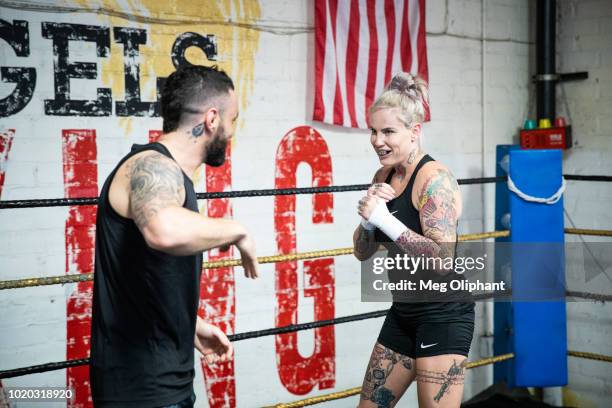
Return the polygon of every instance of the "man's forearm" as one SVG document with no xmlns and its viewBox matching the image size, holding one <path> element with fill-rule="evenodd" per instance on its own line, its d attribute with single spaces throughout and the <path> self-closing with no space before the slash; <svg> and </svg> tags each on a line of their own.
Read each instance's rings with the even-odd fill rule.
<svg viewBox="0 0 612 408">
<path fill-rule="evenodd" d="M 216 247 L 235 244 L 247 235 L 246 229 L 236 221 L 232 220 L 205 217 L 195 212 L 179 207 L 164 208 L 157 216 L 148 223 L 143 232 L 148 243 L 154 248 L 170 254 L 182 256 L 196 254 Z"/>
</svg>

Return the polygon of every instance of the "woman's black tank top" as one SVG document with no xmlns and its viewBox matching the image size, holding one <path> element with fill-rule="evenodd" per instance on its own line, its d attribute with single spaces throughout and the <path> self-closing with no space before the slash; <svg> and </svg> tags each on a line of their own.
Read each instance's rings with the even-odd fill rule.
<svg viewBox="0 0 612 408">
<path fill-rule="evenodd" d="M 194 365 L 194 336 L 199 296 L 202 255 L 174 256 L 149 247 L 133 220 L 122 217 L 111 207 L 108 197 L 110 185 L 117 170 L 126 160 L 138 153 L 151 149 L 173 159 L 170 153 L 163 144 L 153 143 L 146 145 L 134 145 L 130 153 L 122 159 L 106 180 L 100 194 L 96 226 L 95 265 L 91 336 L 91 358 L 90 371 L 92 395 L 96 406 L 111 407 L 145 407 L 169 405 L 189 397 L 193 391 Z M 183 207 L 198 212 L 197 200 L 192 181 L 183 173 L 184 186 L 186 195 Z"/>
<path fill-rule="evenodd" d="M 474 302 L 465 300 L 465 294 L 457 301 L 428 301 L 430 294 L 434 299 L 439 292 L 421 291 L 412 292 L 402 291 L 399 296 L 394 293 L 394 301 L 392 307 L 404 317 L 417 321 L 437 322 L 470 321 L 473 317 Z M 389 211 L 407 227 L 419 235 L 424 235 L 420 221 L 419 212 L 412 203 L 412 193 L 417 175 L 425 164 L 435 160 L 430 156 L 426 154 L 419 162 L 415 168 L 404 190 L 400 195 L 386 203 Z M 436 282 L 443 282 L 458 274 L 452 272 L 445 277 L 441 277 L 430 271 L 418 270 L 413 274 L 403 270 L 390 269 L 388 273 L 390 283 L 402 280 L 413 281 L 418 289 L 420 281 L 432 279 Z M 375 233 L 376 242 L 382 243 L 388 251 L 388 257 L 403 256 L 404 252 L 381 231 L 376 228 Z M 384 183 L 389 184 L 395 171 L 393 168 Z M 440 295 L 444 298 L 449 292 Z M 418 297 L 419 301 L 412 301 Z"/>
</svg>

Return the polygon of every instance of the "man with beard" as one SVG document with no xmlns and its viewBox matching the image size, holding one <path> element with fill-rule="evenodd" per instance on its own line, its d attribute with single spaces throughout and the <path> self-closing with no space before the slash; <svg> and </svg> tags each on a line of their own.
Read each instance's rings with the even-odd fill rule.
<svg viewBox="0 0 612 408">
<path fill-rule="evenodd" d="M 97 214 L 93 306 L 92 311 L 90 375 L 93 400 L 96 407 L 192 407 L 195 400 L 193 389 L 194 367 L 194 345 L 210 363 L 230 359 L 234 350 L 223 331 L 197 317 L 199 299 L 202 252 L 216 247 L 224 251 L 234 244 L 240 252 L 246 278 L 258 277 L 254 240 L 245 228 L 234 220 L 208 218 L 200 215 L 191 176 L 202 163 L 217 167 L 224 163 L 226 146 L 232 136 L 238 114 L 237 100 L 231 79 L 216 67 L 188 66 L 179 69 L 167 78 L 161 97 L 161 106 L 164 133 L 157 143 L 134 146 L 107 178 L 100 195 Z"/>
</svg>

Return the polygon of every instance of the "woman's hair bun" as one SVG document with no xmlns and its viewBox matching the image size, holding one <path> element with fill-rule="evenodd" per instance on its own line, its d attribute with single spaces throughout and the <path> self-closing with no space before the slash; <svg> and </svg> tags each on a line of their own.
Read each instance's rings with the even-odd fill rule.
<svg viewBox="0 0 612 408">
<path fill-rule="evenodd" d="M 406 72 L 399 72 L 393 76 L 380 96 L 374 102 L 369 109 L 370 114 L 378 109 L 387 108 L 400 108 L 401 112 L 401 119 L 407 127 L 414 122 L 422 123 L 425 119 L 426 114 L 429 104 L 429 93 L 427 81 L 423 77 Z"/>
<path fill-rule="evenodd" d="M 390 90 L 395 90 L 401 93 L 407 94 L 411 96 L 416 96 L 417 87 L 414 76 L 412 74 L 404 72 L 400 72 L 393 77 L 385 89 Z"/>
</svg>

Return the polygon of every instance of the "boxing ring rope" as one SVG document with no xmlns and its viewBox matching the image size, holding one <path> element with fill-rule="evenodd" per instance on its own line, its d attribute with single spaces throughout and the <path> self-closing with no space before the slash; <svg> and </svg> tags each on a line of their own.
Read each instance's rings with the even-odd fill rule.
<svg viewBox="0 0 612 408">
<path fill-rule="evenodd" d="M 574 357 L 595 360 L 597 361 L 612 362 L 612 356 L 596 354 L 596 353 L 585 352 L 575 351 L 568 350 L 568 355 Z"/>
<path fill-rule="evenodd" d="M 367 190 L 371 184 L 357 184 L 353 185 L 318 187 L 290 188 L 284 189 L 269 189 L 200 193 L 196 194 L 198 199 L 208 199 L 269 196 L 326 193 L 338 192 L 361 191 Z M 99 202 L 97 197 L 85 197 L 83 198 L 34 199 L 18 200 L 6 200 L 0 201 L 0 209 L 32 208 L 43 207 L 77 206 L 84 205 L 95 205 Z M 494 183 L 507 181 L 507 176 L 500 176 L 498 177 L 492 177 L 470 178 L 457 179 L 458 185 L 464 185 Z M 567 180 L 593 181 L 604 182 L 612 182 L 612 176 L 596 175 L 571 175 L 567 174 L 562 176 Z"/>
<path fill-rule="evenodd" d="M 567 234 L 582 235 L 597 236 L 601 236 L 612 237 L 612 230 L 603 230 L 591 229 L 571 228 L 565 228 L 565 233 Z"/>
<path fill-rule="evenodd" d="M 65 275 L 35 278 L 27 278 L 15 280 L 10 280 L 0 281 L 0 290 L 31 287 L 92 281 L 93 279 L 93 273 Z M 306 252 L 291 254 L 258 257 L 258 263 L 263 264 L 334 256 L 349 255 L 353 253 L 353 247 Z M 506 230 L 459 235 L 458 240 L 460 242 L 470 241 L 490 238 L 509 237 L 510 231 Z M 565 228 L 565 234 L 573 234 L 612 237 L 612 230 L 579 229 L 573 228 Z M 242 265 L 240 259 L 230 259 L 202 263 L 202 267 L 207 269 L 238 266 Z"/>
<path fill-rule="evenodd" d="M 196 193 L 197 199 L 209 199 L 270 196 L 307 194 L 339 192 L 362 191 L 367 190 L 372 184 L 358 184 L 354 185 L 333 186 L 317 187 L 309 187 L 278 189 L 265 189 L 236 191 L 216 192 Z M 0 201 L 0 209 L 71 206 L 88 205 L 97 205 L 98 201 L 98 197 L 85 197 L 83 198 L 36 199 L 16 200 L 8 200 Z M 462 185 L 492 183 L 507 181 L 507 177 L 485 177 L 481 178 L 475 178 L 457 179 L 458 184 Z M 595 177 L 606 177 L 604 176 L 592 176 Z"/>
<path fill-rule="evenodd" d="M 14 280 L 0 281 L 0 290 L 40 286 L 92 281 L 93 279 L 93 273 L 65 275 L 36 278 L 29 278 Z M 345 255 L 349 255 L 353 253 L 352 247 L 314 251 L 298 253 L 258 257 L 258 263 L 263 264 L 327 257 Z M 466 241 L 509 236 L 510 232 L 506 231 L 498 231 L 459 235 L 458 240 L 462 242 Z M 241 266 L 241 259 L 227 259 L 208 262 L 203 262 L 202 267 L 206 269 Z"/>
</svg>

